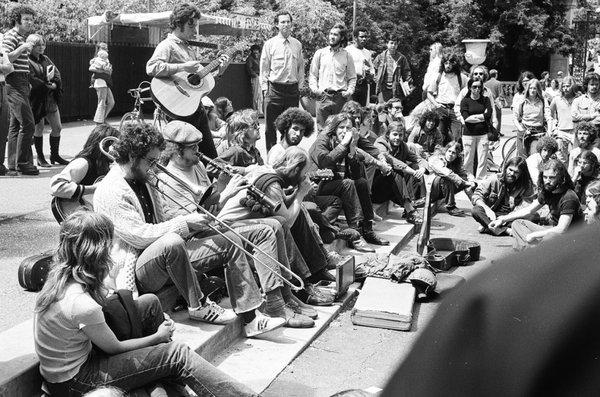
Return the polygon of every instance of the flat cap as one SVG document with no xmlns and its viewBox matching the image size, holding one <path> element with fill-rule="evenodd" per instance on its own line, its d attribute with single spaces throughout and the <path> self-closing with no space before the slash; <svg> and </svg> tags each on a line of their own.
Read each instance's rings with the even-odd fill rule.
<svg viewBox="0 0 600 397">
<path fill-rule="evenodd" d="M 202 141 L 202 133 L 192 125 L 186 122 L 175 120 L 167 124 L 163 131 L 163 135 L 165 139 L 170 142 L 178 143 L 183 144 L 190 144 L 197 143 Z"/>
</svg>

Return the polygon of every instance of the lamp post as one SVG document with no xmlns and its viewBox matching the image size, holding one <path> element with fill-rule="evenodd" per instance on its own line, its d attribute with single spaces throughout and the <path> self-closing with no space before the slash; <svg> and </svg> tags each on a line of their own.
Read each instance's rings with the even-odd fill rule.
<svg viewBox="0 0 600 397">
<path fill-rule="evenodd" d="M 481 64 L 485 61 L 486 57 L 486 52 L 487 44 L 491 41 L 487 39 L 466 39 L 461 42 L 465 44 L 465 59 L 470 65 L 476 66 Z"/>
</svg>

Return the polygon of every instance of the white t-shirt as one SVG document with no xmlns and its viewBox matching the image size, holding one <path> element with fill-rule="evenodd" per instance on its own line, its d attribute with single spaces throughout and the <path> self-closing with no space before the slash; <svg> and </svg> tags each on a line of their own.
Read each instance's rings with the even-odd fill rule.
<svg viewBox="0 0 600 397">
<path fill-rule="evenodd" d="M 53 383 L 60 383 L 71 379 L 78 373 L 80 368 L 87 359 L 92 347 L 91 341 L 81 329 L 87 326 L 105 323 L 105 318 L 101 307 L 88 293 L 83 291 L 82 285 L 71 281 L 66 287 L 64 297 L 50 306 L 47 310 L 41 313 L 36 313 L 34 319 L 34 330 L 35 348 L 40 361 L 40 372 L 46 381 Z"/>
<path fill-rule="evenodd" d="M 353 44 L 346 46 L 346 49 L 353 59 L 357 76 L 364 76 L 364 68 L 367 67 L 371 72 L 371 74 L 374 74 L 374 70 L 372 62 L 372 55 L 371 51 L 365 48 L 359 49 Z M 369 65 L 368 68 L 365 63 Z"/>
<path fill-rule="evenodd" d="M 267 155 L 267 165 L 271 165 L 285 154 L 286 149 L 280 144 L 282 143 L 278 143 L 272 147 L 269 151 Z"/>
</svg>

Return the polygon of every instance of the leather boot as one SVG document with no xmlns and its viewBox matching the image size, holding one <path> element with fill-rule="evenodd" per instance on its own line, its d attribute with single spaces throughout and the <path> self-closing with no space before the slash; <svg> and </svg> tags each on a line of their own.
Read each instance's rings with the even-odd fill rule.
<svg viewBox="0 0 600 397">
<path fill-rule="evenodd" d="M 66 165 L 70 162 L 62 158 L 59 154 L 60 136 L 50 136 L 50 146 L 51 150 L 50 161 L 53 165 L 56 163 L 60 165 Z"/>
<path fill-rule="evenodd" d="M 42 137 L 34 136 L 34 145 L 36 150 L 37 156 L 37 165 L 41 167 L 50 167 L 50 165 L 46 160 L 43 151 L 43 135 Z"/>
<path fill-rule="evenodd" d="M 372 228 L 373 226 L 373 221 L 364 220 L 361 225 L 362 227 L 362 235 L 366 242 L 377 245 L 390 245 L 389 241 L 383 239 L 376 235 Z"/>
</svg>

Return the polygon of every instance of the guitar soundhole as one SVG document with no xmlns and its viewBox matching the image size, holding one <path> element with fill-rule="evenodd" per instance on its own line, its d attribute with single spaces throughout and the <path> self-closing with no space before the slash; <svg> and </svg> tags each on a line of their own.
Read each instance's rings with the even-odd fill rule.
<svg viewBox="0 0 600 397">
<path fill-rule="evenodd" d="M 187 78 L 189 84 L 193 86 L 197 86 L 197 85 L 201 84 L 202 80 L 197 74 L 189 74 Z"/>
</svg>

